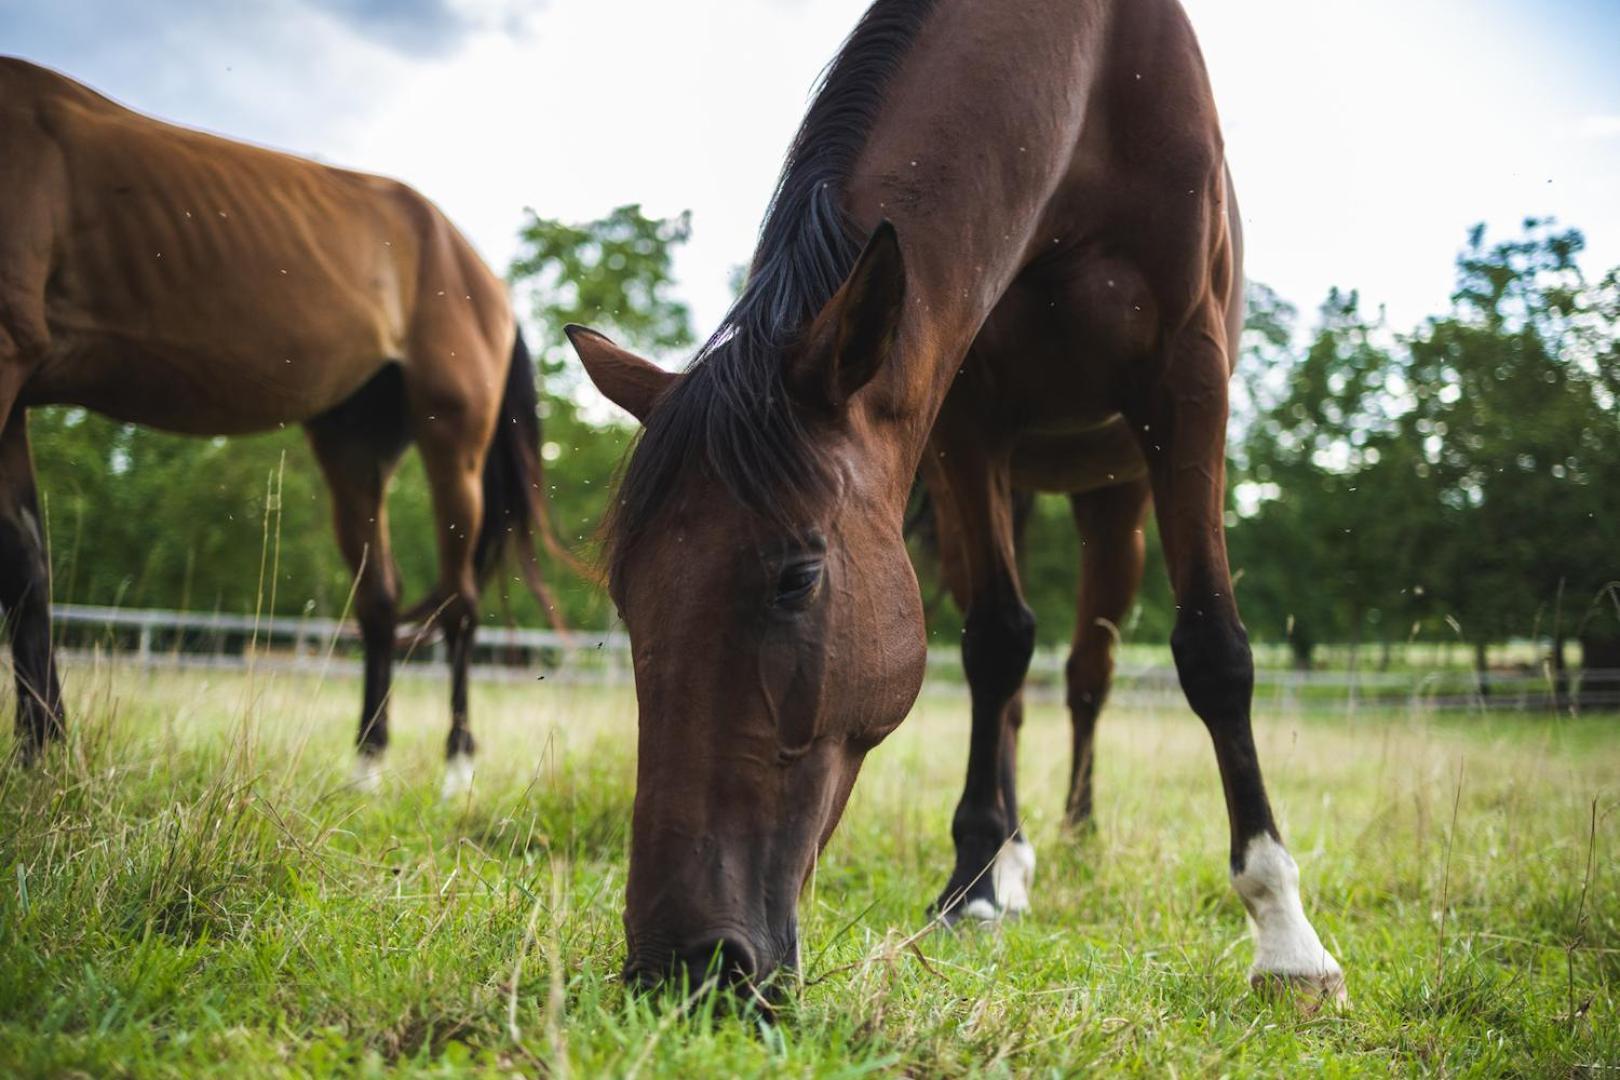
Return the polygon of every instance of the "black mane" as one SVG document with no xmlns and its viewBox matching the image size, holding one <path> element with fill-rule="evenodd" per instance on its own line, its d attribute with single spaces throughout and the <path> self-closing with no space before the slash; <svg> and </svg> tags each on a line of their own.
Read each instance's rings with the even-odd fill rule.
<svg viewBox="0 0 1620 1080">
<path fill-rule="evenodd" d="M 859 254 L 863 240 L 842 207 L 844 187 L 875 121 L 886 88 L 936 0 L 876 0 L 823 74 L 810 107 L 792 143 L 762 227 L 745 288 L 711 338 L 653 411 L 626 467 L 605 528 L 611 577 L 617 579 L 626 552 L 650 523 L 688 462 L 701 462 L 744 506 L 787 525 L 793 504 L 825 487 L 827 471 L 787 398 L 781 361 L 785 350 L 842 284 Z"/>
</svg>

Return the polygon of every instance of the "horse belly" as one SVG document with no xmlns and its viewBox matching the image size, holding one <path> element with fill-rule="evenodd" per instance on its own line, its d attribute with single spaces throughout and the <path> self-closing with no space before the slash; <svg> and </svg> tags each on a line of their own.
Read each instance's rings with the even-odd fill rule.
<svg viewBox="0 0 1620 1080">
<path fill-rule="evenodd" d="M 320 260 L 262 250 L 235 258 L 230 250 L 169 237 L 165 251 L 154 241 L 127 243 L 112 253 L 90 250 L 67 262 L 45 298 L 51 346 L 24 393 L 31 402 L 72 402 L 132 422 L 192 434 L 232 434 L 299 422 L 336 405 L 368 380 L 383 363 L 403 356 L 397 282 L 387 265 L 371 265 L 328 251 Z"/>
<path fill-rule="evenodd" d="M 25 385 L 24 404 L 76 404 L 123 421 L 183 434 L 228 435 L 265 431 L 304 421 L 340 403 L 366 382 L 388 358 L 379 354 L 365 356 L 285 350 L 272 354 L 255 351 L 232 351 L 227 345 L 205 354 L 174 348 L 148 339 L 91 332 L 55 332 L 51 354 Z"/>
<path fill-rule="evenodd" d="M 1012 484 L 1022 490 L 1078 494 L 1140 479 L 1146 475 L 1146 462 L 1136 437 L 1122 417 L 1116 416 L 1100 425 L 1082 430 L 1062 431 L 1030 430 L 1020 433 L 1013 446 L 1010 463 Z"/>
</svg>

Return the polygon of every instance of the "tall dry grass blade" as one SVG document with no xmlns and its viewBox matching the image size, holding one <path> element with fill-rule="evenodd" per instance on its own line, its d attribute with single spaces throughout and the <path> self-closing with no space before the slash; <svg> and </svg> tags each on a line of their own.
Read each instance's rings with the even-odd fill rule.
<svg viewBox="0 0 1620 1080">
<path fill-rule="evenodd" d="M 1578 902 L 1573 933 L 1565 947 L 1568 1009 L 1568 1020 L 1572 1035 L 1579 1017 L 1586 1010 L 1577 1008 L 1575 1002 L 1575 955 L 1584 943 L 1587 924 L 1587 899 L 1591 883 L 1596 841 L 1598 798 L 1594 797 L 1591 803 L 1588 841 L 1585 867 L 1582 886 Z"/>
<path fill-rule="evenodd" d="M 1449 899 L 1449 886 L 1452 856 L 1454 850 L 1464 771 L 1466 759 L 1460 757 L 1454 794 L 1453 815 L 1447 837 L 1437 943 L 1437 961 L 1436 982 L 1437 988 L 1443 984 L 1445 975 L 1445 938 Z"/>
</svg>

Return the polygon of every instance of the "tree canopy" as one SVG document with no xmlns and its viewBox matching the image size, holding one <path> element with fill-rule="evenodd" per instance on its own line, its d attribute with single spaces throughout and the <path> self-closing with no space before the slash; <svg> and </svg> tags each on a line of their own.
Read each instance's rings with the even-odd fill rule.
<svg viewBox="0 0 1620 1080">
<path fill-rule="evenodd" d="M 1363 313 L 1356 293 L 1333 292 L 1324 304 L 1309 345 L 1298 358 L 1276 353 L 1257 381 L 1271 389 L 1251 422 L 1237 433 L 1241 471 L 1237 492 L 1256 501 L 1234 531 L 1234 551 L 1247 572 L 1240 596 L 1252 629 L 1292 635 L 1302 659 L 1312 640 L 1378 640 L 1451 632 L 1476 645 L 1513 638 L 1576 636 L 1593 615 L 1593 602 L 1620 573 L 1616 526 L 1620 495 L 1620 425 L 1614 406 L 1617 379 L 1615 273 L 1591 286 L 1574 260 L 1584 244 L 1580 233 L 1530 219 L 1520 237 L 1488 244 L 1483 228 L 1475 228 L 1457 262 L 1457 284 L 1450 310 L 1402 337 Z M 1260 569 L 1268 557 L 1285 565 Z"/>
</svg>

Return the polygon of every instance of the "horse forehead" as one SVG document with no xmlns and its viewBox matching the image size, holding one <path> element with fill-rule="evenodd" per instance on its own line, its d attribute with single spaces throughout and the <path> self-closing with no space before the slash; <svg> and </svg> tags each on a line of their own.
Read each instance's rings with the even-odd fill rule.
<svg viewBox="0 0 1620 1080">
<path fill-rule="evenodd" d="M 744 511 L 727 500 L 678 500 L 673 502 L 626 554 L 620 577 L 627 603 L 660 609 L 663 601 L 679 595 L 682 604 L 689 602 L 693 592 L 710 593 L 717 602 L 727 588 L 745 577 L 761 560 L 760 540 Z"/>
</svg>

